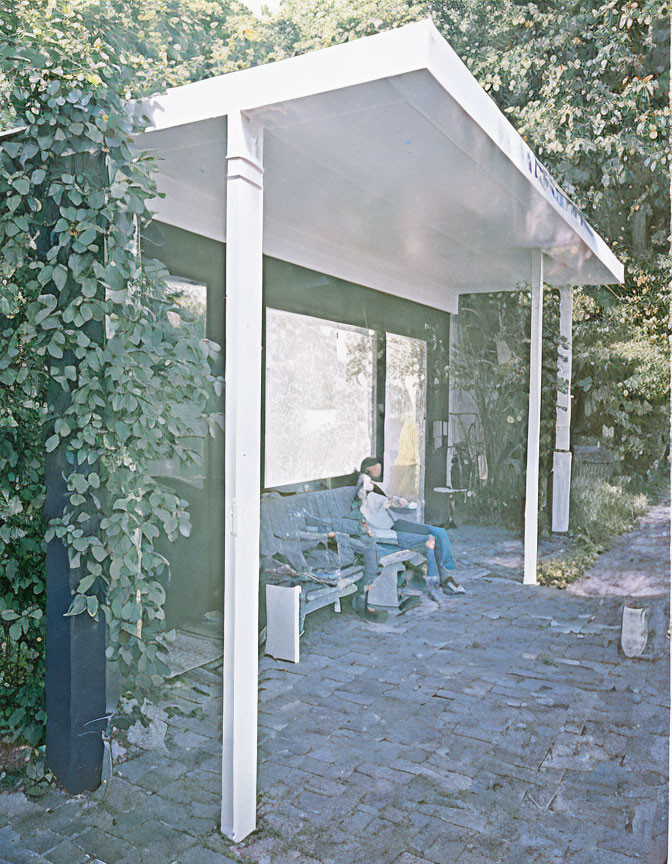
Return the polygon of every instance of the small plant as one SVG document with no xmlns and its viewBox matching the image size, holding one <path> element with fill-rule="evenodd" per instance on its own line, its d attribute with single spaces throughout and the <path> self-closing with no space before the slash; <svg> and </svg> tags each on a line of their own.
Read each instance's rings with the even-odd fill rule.
<svg viewBox="0 0 672 864">
<path fill-rule="evenodd" d="M 604 549 L 585 538 L 581 543 L 579 550 L 567 558 L 559 557 L 539 562 L 537 573 L 538 583 L 545 586 L 563 589 L 578 580 Z"/>
<path fill-rule="evenodd" d="M 623 486 L 605 482 L 601 482 L 581 490 L 572 501 L 572 526 L 575 531 L 591 543 L 597 545 L 605 545 L 615 537 L 632 528 L 638 518 L 645 512 L 647 505 L 647 496 L 641 493 L 637 494 L 627 491 Z"/>
<path fill-rule="evenodd" d="M 45 765 L 45 746 L 33 747 L 27 745 L 15 746 L 7 744 L 0 744 L 0 791 L 21 791 L 31 798 L 38 798 L 44 796 L 55 784 L 55 776 Z"/>
<path fill-rule="evenodd" d="M 648 503 L 646 495 L 631 493 L 619 485 L 602 482 L 576 490 L 572 503 L 571 526 L 578 540 L 578 550 L 567 558 L 559 557 L 539 562 L 538 571 L 539 584 L 562 589 L 577 581 L 609 544 L 615 538 L 632 528 L 638 519 L 645 511 Z"/>
</svg>

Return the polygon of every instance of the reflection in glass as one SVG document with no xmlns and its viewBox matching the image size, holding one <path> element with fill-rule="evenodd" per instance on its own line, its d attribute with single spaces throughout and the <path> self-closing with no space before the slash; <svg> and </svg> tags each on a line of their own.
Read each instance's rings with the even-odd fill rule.
<svg viewBox="0 0 672 864">
<path fill-rule="evenodd" d="M 426 345 L 424 341 L 391 333 L 386 333 L 386 364 L 384 484 L 387 493 L 405 498 L 410 502 L 416 502 L 419 516 L 422 512 L 423 502 L 426 400 Z"/>
<path fill-rule="evenodd" d="M 265 479 L 263 484 L 267 487 L 287 485 L 348 474 L 354 471 L 365 456 L 372 455 L 375 449 L 375 331 L 268 308 L 266 317 Z"/>
<path fill-rule="evenodd" d="M 202 436 L 208 431 L 204 421 L 191 412 L 187 406 L 175 405 L 172 409 L 174 415 L 189 425 L 196 434 L 192 436 L 185 436 L 182 441 L 183 446 L 192 452 L 191 458 L 179 459 L 175 457 L 157 460 L 152 463 L 151 470 L 153 475 L 184 481 L 198 488 L 203 488 L 205 477 L 205 440 Z M 172 326 L 187 334 L 202 338 L 206 337 L 207 285 L 176 277 L 171 277 L 166 280 L 168 291 L 176 297 L 174 304 L 184 311 L 176 312 L 171 310 L 166 313 Z"/>
</svg>

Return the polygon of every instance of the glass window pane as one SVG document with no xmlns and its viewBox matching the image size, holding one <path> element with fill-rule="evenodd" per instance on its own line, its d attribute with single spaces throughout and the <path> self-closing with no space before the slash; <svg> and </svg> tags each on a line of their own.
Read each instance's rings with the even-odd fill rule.
<svg viewBox="0 0 672 864">
<path fill-rule="evenodd" d="M 386 367 L 384 485 L 388 494 L 397 495 L 417 504 L 420 513 L 423 503 L 425 438 L 426 392 L 426 345 L 424 341 L 391 333 L 386 333 Z"/>
<path fill-rule="evenodd" d="M 280 486 L 348 474 L 356 470 L 363 458 L 373 454 L 375 447 L 375 336 L 374 331 L 267 308 L 266 322 L 265 461 L 265 487 Z"/>
<path fill-rule="evenodd" d="M 167 313 L 170 323 L 184 332 L 202 338 L 206 337 L 207 285 L 176 277 L 171 277 L 165 280 L 169 291 L 178 295 L 177 305 L 186 311 L 184 316 L 171 311 Z M 182 445 L 193 452 L 193 458 L 180 459 L 176 458 L 155 460 L 150 467 L 153 475 L 184 481 L 202 489 L 205 477 L 205 442 L 203 437 L 193 436 L 183 436 Z M 190 417 L 185 407 L 177 405 L 172 407 L 173 413 L 195 429 L 203 424 L 196 416 Z"/>
</svg>

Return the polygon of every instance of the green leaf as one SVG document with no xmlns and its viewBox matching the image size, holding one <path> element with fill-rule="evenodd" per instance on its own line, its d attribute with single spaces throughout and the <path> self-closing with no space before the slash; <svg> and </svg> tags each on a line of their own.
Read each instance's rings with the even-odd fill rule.
<svg viewBox="0 0 672 864">
<path fill-rule="evenodd" d="M 44 285 L 48 283 L 52 276 L 53 271 L 53 267 L 50 265 L 43 266 L 38 275 L 38 281 L 40 285 Z M 54 306 L 56 303 L 56 298 L 51 295 L 44 295 L 40 298 L 42 303 L 48 298 L 53 298 Z"/>
<path fill-rule="evenodd" d="M 105 547 L 96 545 L 91 548 L 91 551 L 95 559 L 99 562 L 104 561 L 107 556 L 107 551 Z"/>
<path fill-rule="evenodd" d="M 48 438 L 45 444 L 45 448 L 47 453 L 49 453 L 56 449 L 60 442 L 60 435 L 53 435 Z"/>
<path fill-rule="evenodd" d="M 49 318 L 52 312 L 56 305 L 56 301 L 52 294 L 48 296 L 51 296 L 54 302 L 52 306 L 41 309 L 36 315 L 34 319 L 34 325 L 37 327 L 41 325 L 45 320 Z"/>
<path fill-rule="evenodd" d="M 62 418 L 58 418 L 55 422 L 54 426 L 56 433 L 62 437 L 65 437 L 71 433 L 71 428 L 69 424 L 66 420 Z"/>
<path fill-rule="evenodd" d="M 65 614 L 66 617 L 75 616 L 84 612 L 87 607 L 87 598 L 82 594 L 77 594 L 69 609 Z"/>
<path fill-rule="evenodd" d="M 30 184 L 27 178 L 21 177 L 13 181 L 13 186 L 17 193 L 21 195 L 26 195 L 30 190 Z"/>
<path fill-rule="evenodd" d="M 86 593 L 91 587 L 94 583 L 97 577 L 95 574 L 90 573 L 83 577 L 80 581 L 77 587 L 77 591 L 82 594 Z"/>
<path fill-rule="evenodd" d="M 63 289 L 67 279 L 67 269 L 64 265 L 60 264 L 54 268 L 53 276 L 53 280 L 57 287 L 59 291 Z"/>
</svg>

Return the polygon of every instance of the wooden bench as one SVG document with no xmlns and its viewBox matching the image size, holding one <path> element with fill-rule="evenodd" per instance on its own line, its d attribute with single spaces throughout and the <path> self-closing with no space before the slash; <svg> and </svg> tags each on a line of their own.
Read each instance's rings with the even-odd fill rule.
<svg viewBox="0 0 672 864">
<path fill-rule="evenodd" d="M 261 507 L 260 552 L 262 557 L 261 588 L 264 594 L 266 617 L 266 653 L 279 659 L 298 662 L 300 637 L 303 631 L 306 616 L 320 608 L 333 605 L 335 611 L 340 613 L 341 599 L 357 592 L 357 582 L 364 576 L 364 567 L 354 563 L 354 546 L 358 543 L 353 540 L 353 555 L 339 563 L 335 561 L 323 568 L 302 567 L 297 557 L 303 553 L 295 547 L 327 544 L 327 534 L 321 527 L 310 524 L 312 518 L 330 524 L 349 517 L 356 487 L 352 486 L 287 496 L 271 493 L 262 494 Z M 295 576 L 287 566 L 287 578 L 282 578 L 282 567 L 278 568 L 277 575 L 281 584 L 263 568 L 263 561 L 279 555 L 294 561 Z M 345 536 L 340 536 L 340 544 L 346 544 Z M 357 531 L 357 523 L 353 520 L 352 531 Z"/>
<path fill-rule="evenodd" d="M 416 563 L 423 557 L 409 550 L 398 550 L 386 555 L 379 555 L 376 544 L 368 538 L 358 537 L 359 521 L 350 515 L 356 487 L 351 486 L 281 497 L 278 493 L 267 493 L 262 496 L 261 508 L 260 552 L 262 557 L 261 578 L 262 604 L 265 608 L 265 653 L 280 659 L 298 663 L 300 654 L 300 637 L 303 632 L 306 616 L 320 608 L 333 605 L 335 611 L 340 612 L 342 599 L 357 592 L 363 578 L 371 605 L 394 607 L 397 603 L 397 576 L 407 560 Z M 302 559 L 302 547 L 329 543 L 330 539 L 339 545 L 339 553 L 321 573 L 319 567 L 306 567 Z M 354 561 L 356 552 L 365 559 L 366 567 Z M 276 569 L 268 569 L 270 561 Z M 287 562 L 284 566 L 278 558 Z"/>
</svg>

